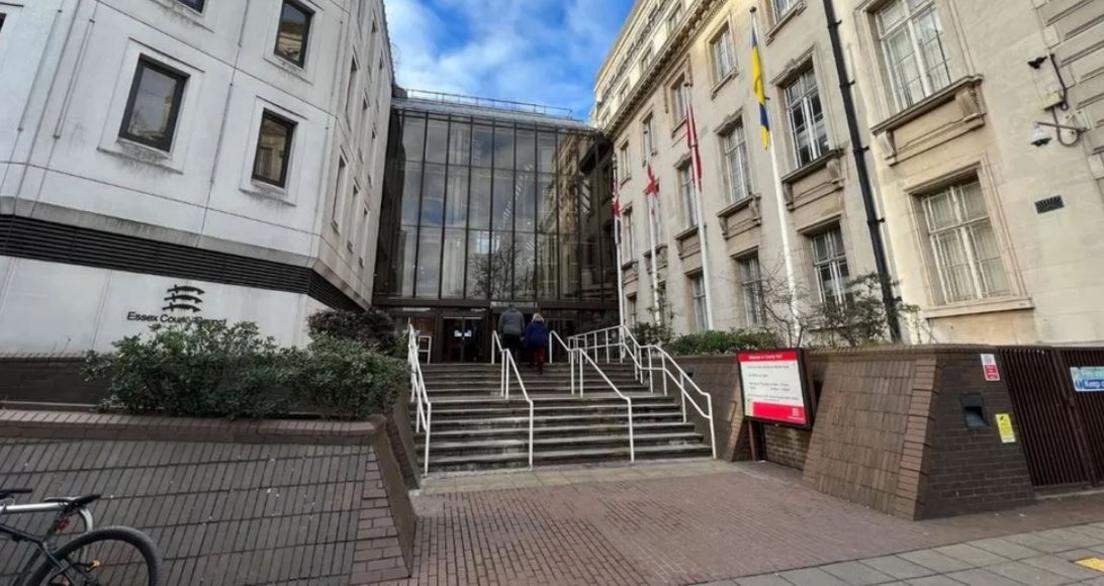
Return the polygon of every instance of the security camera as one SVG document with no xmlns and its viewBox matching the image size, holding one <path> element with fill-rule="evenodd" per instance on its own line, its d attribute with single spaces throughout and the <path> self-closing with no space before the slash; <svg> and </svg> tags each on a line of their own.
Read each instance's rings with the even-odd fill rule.
<svg viewBox="0 0 1104 586">
<path fill-rule="evenodd" d="M 1036 124 L 1033 131 L 1030 142 L 1034 147 L 1044 147 L 1052 141 L 1052 136 L 1040 125 Z"/>
</svg>

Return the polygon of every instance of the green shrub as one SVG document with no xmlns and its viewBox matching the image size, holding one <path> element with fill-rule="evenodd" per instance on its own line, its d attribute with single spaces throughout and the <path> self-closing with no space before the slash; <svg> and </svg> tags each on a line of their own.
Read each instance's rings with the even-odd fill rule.
<svg viewBox="0 0 1104 586">
<path fill-rule="evenodd" d="M 629 329 L 640 345 L 655 345 L 666 346 L 671 342 L 674 336 L 671 327 L 663 323 L 659 324 L 655 324 L 643 322 L 637 322 Z"/>
<path fill-rule="evenodd" d="M 781 344 L 777 337 L 769 331 L 759 331 L 741 330 L 721 331 L 712 330 L 678 337 L 665 347 L 672 355 L 724 354 L 747 350 L 778 348 Z"/>
<path fill-rule="evenodd" d="M 408 371 L 403 361 L 373 352 L 357 341 L 324 336 L 316 339 L 298 361 L 294 383 L 296 395 L 305 405 L 309 405 L 326 417 L 345 419 L 360 419 L 372 414 L 389 412 L 407 381 Z"/>
<path fill-rule="evenodd" d="M 279 348 L 272 338 L 261 338 L 255 323 L 240 323 L 230 326 L 220 321 L 193 321 L 168 325 L 154 324 L 148 337 L 130 336 L 114 343 L 115 351 L 109 354 L 88 353 L 85 375 L 90 379 L 109 379 L 109 396 L 104 403 L 104 408 L 119 408 L 132 413 L 159 413 L 197 417 L 262 418 L 286 413 L 291 399 L 285 389 L 294 373 L 290 356 L 296 351 Z"/>
<path fill-rule="evenodd" d="M 394 322 L 390 315 L 374 307 L 363 311 L 326 310 L 315 313 L 308 318 L 308 328 L 312 338 L 326 337 L 356 341 L 364 345 L 367 349 L 391 356 L 402 357 L 405 352 L 405 347 Z"/>
</svg>

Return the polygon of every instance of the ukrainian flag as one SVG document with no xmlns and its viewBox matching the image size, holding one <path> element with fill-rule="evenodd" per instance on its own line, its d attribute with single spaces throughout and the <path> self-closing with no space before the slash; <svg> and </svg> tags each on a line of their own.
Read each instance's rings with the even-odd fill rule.
<svg viewBox="0 0 1104 586">
<path fill-rule="evenodd" d="M 771 140 L 771 135 L 765 86 L 763 78 L 763 70 L 758 42 L 756 33 L 753 29 L 752 34 L 752 67 L 753 83 L 754 89 L 759 105 L 762 141 L 765 148 L 769 148 Z"/>
</svg>

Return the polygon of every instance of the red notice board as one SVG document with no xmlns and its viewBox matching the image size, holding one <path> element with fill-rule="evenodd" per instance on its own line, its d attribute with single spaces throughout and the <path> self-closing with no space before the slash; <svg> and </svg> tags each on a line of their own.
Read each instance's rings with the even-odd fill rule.
<svg viewBox="0 0 1104 586">
<path fill-rule="evenodd" d="M 741 352 L 737 357 L 740 370 L 740 379 L 745 417 L 755 420 L 797 427 L 810 427 L 810 407 L 803 358 L 801 350 L 788 350 Z"/>
</svg>

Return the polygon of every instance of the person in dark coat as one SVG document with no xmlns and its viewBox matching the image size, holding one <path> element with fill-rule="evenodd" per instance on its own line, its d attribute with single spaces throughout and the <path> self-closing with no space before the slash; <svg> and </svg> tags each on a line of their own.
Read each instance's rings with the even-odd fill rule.
<svg viewBox="0 0 1104 586">
<path fill-rule="evenodd" d="M 501 315 L 498 322 L 498 332 L 500 336 L 503 347 L 513 355 L 515 361 L 519 359 L 519 354 L 524 328 L 524 317 L 514 304 L 510 304 L 506 312 Z"/>
<path fill-rule="evenodd" d="M 525 344 L 530 352 L 530 366 L 536 368 L 539 374 L 543 374 L 543 369 L 546 358 L 547 347 L 549 340 L 549 334 L 543 318 L 540 314 L 535 314 L 525 331 Z"/>
</svg>

